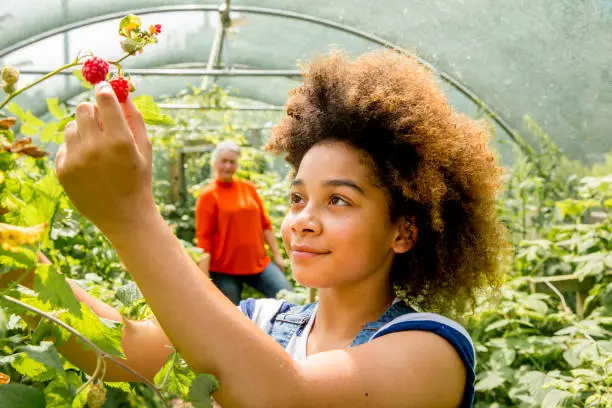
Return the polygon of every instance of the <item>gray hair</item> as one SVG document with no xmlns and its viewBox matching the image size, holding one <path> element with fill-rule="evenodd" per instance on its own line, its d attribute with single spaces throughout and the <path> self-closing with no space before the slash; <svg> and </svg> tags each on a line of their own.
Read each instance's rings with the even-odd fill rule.
<svg viewBox="0 0 612 408">
<path fill-rule="evenodd" d="M 231 151 L 235 153 L 239 156 L 240 154 L 240 149 L 238 145 L 234 141 L 230 140 L 225 140 L 218 143 L 215 148 L 212 152 L 211 157 L 211 164 L 214 164 L 216 161 L 220 152 L 225 151 Z"/>
</svg>

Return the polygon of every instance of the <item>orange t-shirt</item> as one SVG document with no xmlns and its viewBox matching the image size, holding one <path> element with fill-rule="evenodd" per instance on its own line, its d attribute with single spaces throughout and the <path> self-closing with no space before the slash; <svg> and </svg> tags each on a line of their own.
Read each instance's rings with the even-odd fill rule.
<svg viewBox="0 0 612 408">
<path fill-rule="evenodd" d="M 264 230 L 271 230 L 271 223 L 267 215 L 261 199 L 252 183 L 245 180 L 235 179 L 231 182 L 223 182 L 216 179 L 203 188 L 197 200 L 195 214 L 197 245 L 210 255 L 210 271 L 236 275 L 254 274 L 262 272 L 270 262 L 264 247 Z"/>
</svg>

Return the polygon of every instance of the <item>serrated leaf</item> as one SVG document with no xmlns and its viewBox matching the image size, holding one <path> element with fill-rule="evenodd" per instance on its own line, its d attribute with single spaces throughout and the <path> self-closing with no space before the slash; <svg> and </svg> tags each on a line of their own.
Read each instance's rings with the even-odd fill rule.
<svg viewBox="0 0 612 408">
<path fill-rule="evenodd" d="M 143 296 L 135 282 L 129 282 L 129 283 L 117 289 L 116 294 L 117 299 L 126 306 L 131 306 L 135 302 L 143 297 Z"/>
<path fill-rule="evenodd" d="M 214 376 L 207 374 L 199 374 L 192 382 L 189 391 L 189 399 L 195 408 L 211 408 L 211 394 L 219 388 L 219 384 L 217 380 Z"/>
<path fill-rule="evenodd" d="M 552 389 L 547 393 L 542 401 L 541 405 L 542 407 L 553 408 L 560 407 L 566 399 L 570 397 L 571 395 L 569 392 L 557 389 Z"/>
<path fill-rule="evenodd" d="M 44 391 L 46 404 L 46 408 L 66 408 L 71 406 L 69 402 L 73 397 L 72 393 L 70 389 L 70 385 L 65 381 L 63 377 L 58 377 L 53 380 L 45 387 Z"/>
<path fill-rule="evenodd" d="M 122 325 L 118 322 L 111 322 L 107 320 L 102 321 L 87 305 L 81 303 L 82 317 L 79 317 L 72 314 L 65 314 L 61 319 L 71 326 L 81 334 L 90 340 L 98 347 L 112 356 L 125 358 L 122 347 Z"/>
<path fill-rule="evenodd" d="M 93 89 L 94 87 L 89 82 L 85 80 L 80 69 L 74 69 L 72 72 L 74 76 L 78 79 L 82 86 L 86 88 L 87 89 Z"/>
<path fill-rule="evenodd" d="M 485 377 L 478 381 L 475 386 L 475 391 L 486 391 L 494 389 L 502 385 L 506 380 L 499 372 L 490 371 L 486 373 Z"/>
<path fill-rule="evenodd" d="M 184 398 L 188 396 L 190 386 L 195 376 L 195 375 L 181 360 L 175 350 L 169 357 L 164 365 L 155 376 L 154 379 L 155 384 L 159 387 L 172 395 Z"/>
<path fill-rule="evenodd" d="M 123 391 L 129 394 L 132 390 L 130 384 L 126 382 L 105 382 L 104 384 L 108 387 L 118 389 Z"/>
<path fill-rule="evenodd" d="M 45 398 L 43 392 L 38 389 L 20 384 L 5 384 L 0 386 L 0 400 L 2 403 L 2 408 L 45 408 Z"/>
<path fill-rule="evenodd" d="M 57 375 L 55 370 L 36 360 L 30 357 L 26 354 L 22 352 L 15 355 L 15 359 L 10 365 L 21 374 L 30 378 L 35 381 L 48 381 Z"/>
<path fill-rule="evenodd" d="M 175 126 L 176 124 L 170 115 L 162 114 L 159 107 L 151 96 L 147 95 L 141 95 L 133 99 L 133 102 L 136 107 L 141 113 L 146 124 L 166 127 Z"/>
<path fill-rule="evenodd" d="M 67 112 L 60 106 L 58 98 L 47 98 L 47 106 L 49 111 L 53 116 L 54 118 L 59 120 L 63 118 L 63 117 L 67 115 Z"/>
<path fill-rule="evenodd" d="M 19 348 L 22 352 L 26 353 L 29 357 L 43 364 L 48 367 L 55 369 L 59 372 L 63 372 L 63 365 L 57 352 L 52 342 L 44 341 L 37 346 L 35 345 L 29 345 L 23 346 Z"/>
<path fill-rule="evenodd" d="M 39 294 L 40 299 L 49 303 L 59 308 L 65 308 L 78 317 L 82 316 L 81 306 L 74 294 L 64 275 L 57 271 L 57 269 L 51 265 L 45 264 L 40 264 L 36 270 L 35 283 L 35 289 Z"/>
</svg>

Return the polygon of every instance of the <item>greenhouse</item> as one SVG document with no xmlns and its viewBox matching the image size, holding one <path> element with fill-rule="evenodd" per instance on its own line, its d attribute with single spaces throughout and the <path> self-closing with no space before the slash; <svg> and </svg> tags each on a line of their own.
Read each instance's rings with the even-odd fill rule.
<svg viewBox="0 0 612 408">
<path fill-rule="evenodd" d="M 495 2 L 491 0 L 273 1 L 266 0 L 164 1 L 3 0 L 0 11 L 0 407 L 449 407 L 612 407 L 612 7 L 612 0 Z"/>
</svg>

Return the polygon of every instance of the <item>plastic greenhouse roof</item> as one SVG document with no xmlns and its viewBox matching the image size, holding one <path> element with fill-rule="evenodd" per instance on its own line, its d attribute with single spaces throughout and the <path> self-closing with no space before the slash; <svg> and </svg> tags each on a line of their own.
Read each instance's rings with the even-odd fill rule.
<svg viewBox="0 0 612 408">
<path fill-rule="evenodd" d="M 437 70 L 454 106 L 472 116 L 481 112 L 474 100 L 480 100 L 498 114 L 502 121 L 535 145 L 533 135 L 525 126 L 524 115 L 530 115 L 570 157 L 594 162 L 612 148 L 612 40 L 612 0 L 518 0 L 505 2 L 492 0 L 378 0 L 231 0 L 231 18 L 241 23 L 225 36 L 221 62 L 226 70 L 284 70 L 268 76 L 218 76 L 217 83 L 234 89 L 240 96 L 282 106 L 289 90 L 297 84 L 297 63 L 334 46 L 345 49 L 352 55 L 380 47 L 382 42 L 413 52 Z M 191 2 L 162 0 L 3 0 L 0 4 L 0 64 L 15 64 L 23 70 L 22 81 L 27 82 L 73 58 L 81 50 L 90 50 L 103 56 L 120 56 L 116 27 L 121 16 L 130 13 L 140 14 L 144 24 L 161 23 L 165 29 L 159 43 L 125 64 L 128 69 L 178 68 L 185 75 L 185 68 L 205 68 L 219 21 L 218 2 L 207 1 Z M 66 101 L 83 93 L 83 87 L 71 76 L 57 76 L 16 101 L 39 115 L 45 111 L 45 96 L 56 96 Z M 158 96 L 175 94 L 188 83 L 198 84 L 202 75 L 147 76 L 135 77 L 138 92 Z M 496 127 L 497 141 L 508 141 L 509 135 L 500 127 Z M 470 99 L 447 79 L 473 92 Z M 503 144 L 498 146 L 504 156 L 510 155 L 510 148 Z M 348 33 L 344 27 L 360 31 Z"/>
</svg>

